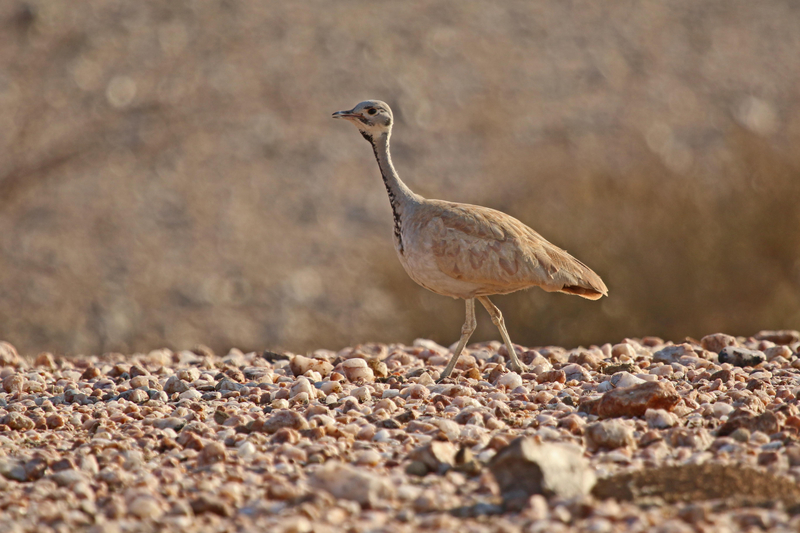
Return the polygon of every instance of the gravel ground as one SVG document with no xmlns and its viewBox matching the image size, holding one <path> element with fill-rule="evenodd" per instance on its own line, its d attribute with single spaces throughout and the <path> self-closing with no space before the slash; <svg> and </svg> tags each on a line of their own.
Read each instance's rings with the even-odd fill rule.
<svg viewBox="0 0 800 533">
<path fill-rule="evenodd" d="M 523 532 L 594 531 L 796 531 L 800 524 L 800 466 L 798 384 L 800 333 L 780 330 L 747 338 L 716 334 L 677 345 L 652 337 L 587 348 L 518 348 L 529 371 L 521 376 L 505 370 L 506 349 L 495 342 L 471 345 L 462 356 L 451 380 L 436 384 L 450 350 L 424 339 L 410 346 L 369 344 L 338 351 L 319 350 L 306 356 L 274 352 L 216 355 L 202 346 L 191 351 L 64 358 L 45 353 L 29 359 L 19 356 L 11 344 L 0 343 L 0 489 L 1 531 L 268 531 L 272 532 L 405 531 Z"/>
</svg>

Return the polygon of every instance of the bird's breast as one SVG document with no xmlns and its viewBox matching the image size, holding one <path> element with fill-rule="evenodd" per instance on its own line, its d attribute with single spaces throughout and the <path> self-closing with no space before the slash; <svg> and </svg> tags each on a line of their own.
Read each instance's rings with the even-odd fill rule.
<svg viewBox="0 0 800 533">
<path fill-rule="evenodd" d="M 416 233 L 411 227 L 402 233 L 401 237 L 403 245 L 402 252 L 396 241 L 396 249 L 400 262 L 410 277 L 417 283 L 427 289 L 439 294 L 456 298 L 472 298 L 481 291 L 481 285 L 456 279 L 442 272 L 438 266 L 431 239 Z"/>
</svg>

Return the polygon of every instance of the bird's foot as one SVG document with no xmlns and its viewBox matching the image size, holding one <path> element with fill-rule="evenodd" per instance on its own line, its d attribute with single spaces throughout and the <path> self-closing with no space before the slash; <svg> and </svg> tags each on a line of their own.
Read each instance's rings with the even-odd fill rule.
<svg viewBox="0 0 800 533">
<path fill-rule="evenodd" d="M 526 372 L 527 372 L 527 368 L 523 365 L 520 363 L 518 364 L 512 361 L 509 365 L 509 368 L 513 371 L 520 375 Z"/>
<path fill-rule="evenodd" d="M 440 384 L 444 382 L 452 381 L 449 374 L 445 375 L 443 375 L 437 379 L 435 381 L 436 384 Z"/>
</svg>

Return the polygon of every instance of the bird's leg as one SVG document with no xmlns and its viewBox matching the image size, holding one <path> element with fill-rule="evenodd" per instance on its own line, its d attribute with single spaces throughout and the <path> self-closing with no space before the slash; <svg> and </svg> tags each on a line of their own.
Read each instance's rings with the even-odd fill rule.
<svg viewBox="0 0 800 533">
<path fill-rule="evenodd" d="M 466 300 L 466 319 L 461 331 L 461 337 L 457 345 L 452 357 L 447 366 L 440 376 L 439 382 L 447 378 L 454 368 L 461 353 L 472 334 L 476 328 L 477 324 L 475 316 L 474 305 L 474 299 L 470 298 Z"/>
<path fill-rule="evenodd" d="M 511 362 L 509 366 L 515 372 L 520 374 L 526 370 L 519 360 L 517 356 L 505 326 L 504 320 L 501 312 L 486 296 L 479 296 L 478 299 L 491 316 L 492 321 L 499 330 L 502 338 L 507 348 Z"/>
</svg>

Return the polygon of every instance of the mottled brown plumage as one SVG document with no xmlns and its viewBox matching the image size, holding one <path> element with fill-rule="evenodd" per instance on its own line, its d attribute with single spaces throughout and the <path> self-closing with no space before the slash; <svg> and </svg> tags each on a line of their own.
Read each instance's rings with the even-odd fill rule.
<svg viewBox="0 0 800 533">
<path fill-rule="evenodd" d="M 478 299 L 487 310 L 498 328 L 509 353 L 513 370 L 521 373 L 523 369 L 508 335 L 501 313 L 488 299 L 488 295 L 505 294 L 535 286 L 550 292 L 563 292 L 595 300 L 607 294 L 607 289 L 601 278 L 585 265 L 516 219 L 502 212 L 479 206 L 427 199 L 415 194 L 400 180 L 391 161 L 389 146 L 393 116 L 387 104 L 379 101 L 364 101 L 351 110 L 334 113 L 333 117 L 351 120 L 371 144 L 385 184 L 393 212 L 395 245 L 401 263 L 412 279 L 427 289 L 442 295 L 465 299 L 467 316 L 460 340 L 448 365 L 441 375 L 442 380 L 451 373 L 461 352 L 476 326 L 474 314 L 474 299 Z"/>
</svg>

